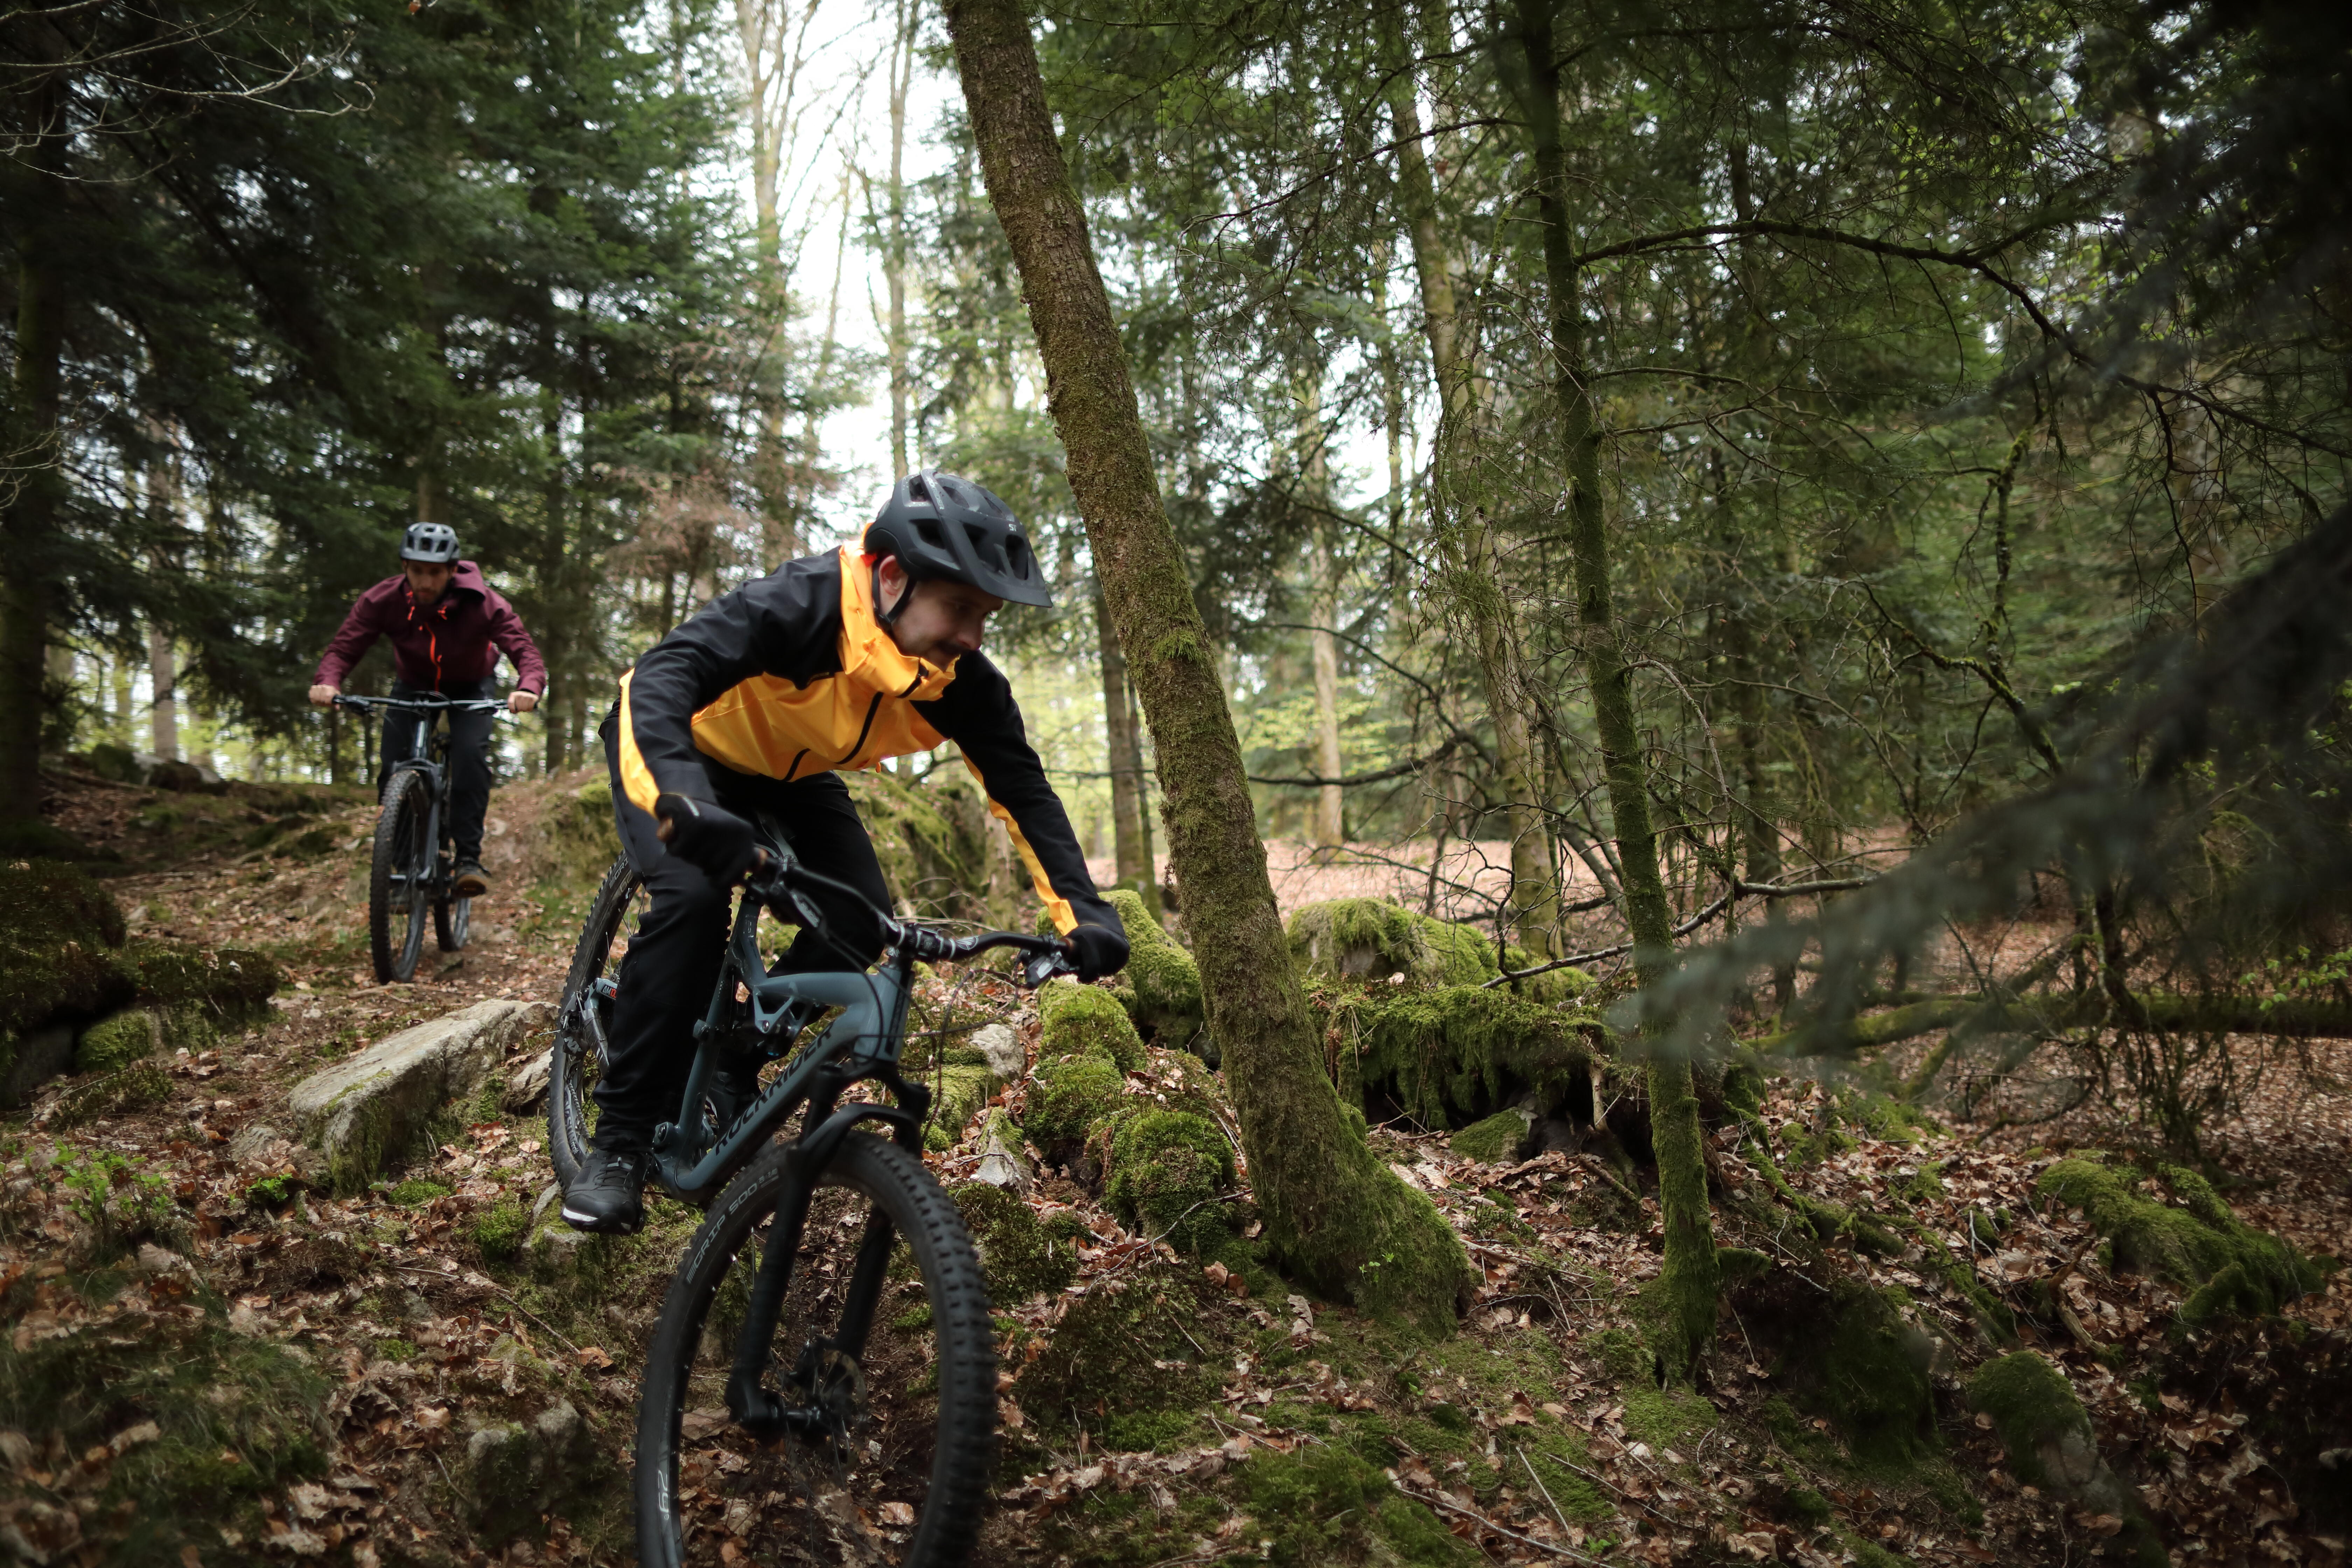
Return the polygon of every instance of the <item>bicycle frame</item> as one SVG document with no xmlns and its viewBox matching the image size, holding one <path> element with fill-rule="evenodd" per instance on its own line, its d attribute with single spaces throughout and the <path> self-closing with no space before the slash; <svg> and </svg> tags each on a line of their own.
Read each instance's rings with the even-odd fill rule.
<svg viewBox="0 0 2352 1568">
<path fill-rule="evenodd" d="M 437 724 L 441 714 L 465 710 L 500 710 L 505 705 L 491 700 L 436 698 L 426 699 L 379 698 L 337 694 L 332 704 L 369 714 L 380 709 L 413 714 L 416 727 L 410 757 L 391 765 L 385 779 L 403 772 L 422 773 L 426 778 L 428 803 L 424 840 L 428 848 L 425 884 L 429 896 L 446 898 L 450 885 L 440 862 L 443 816 L 446 802 L 446 758 L 451 739 Z M 411 882 L 413 873 L 403 871 L 393 873 L 393 881 L 404 887 Z"/>
<path fill-rule="evenodd" d="M 863 900 L 853 888 L 801 870 L 780 843 L 739 902 L 711 1004 L 695 1031 L 698 1042 L 677 1120 L 656 1129 L 652 1142 L 651 1176 L 675 1195 L 687 1199 L 709 1192 L 753 1156 L 776 1127 L 805 1102 L 801 1132 L 787 1154 L 788 1173 L 740 1328 L 726 1392 L 728 1409 L 739 1423 L 763 1441 L 785 1435 L 823 1436 L 832 1417 L 820 1400 L 788 1401 L 761 1384 L 812 1195 L 842 1142 L 864 1121 L 887 1122 L 900 1146 L 917 1152 L 931 1092 L 898 1071 L 916 963 L 961 958 L 1003 946 L 1029 953 L 1023 978 L 1032 987 L 1071 967 L 1057 940 L 992 931 L 958 941 L 879 912 L 887 959 L 877 972 L 768 974 L 756 941 L 759 916 L 772 898 L 789 898 L 810 929 L 823 930 L 823 918 L 793 884 L 824 886 Z M 773 1081 L 701 1148 L 704 1095 L 739 984 L 743 990 L 756 1032 L 772 1037 L 795 1001 L 842 1008 L 822 1036 L 801 1049 Z M 834 1336 L 802 1345 L 786 1381 L 812 1395 L 827 1351 L 857 1361 L 881 1293 L 894 1237 L 889 1220 L 877 1209 L 867 1220 Z M 882 1083 L 896 1103 L 839 1101 L 851 1084 L 870 1079 Z"/>
</svg>

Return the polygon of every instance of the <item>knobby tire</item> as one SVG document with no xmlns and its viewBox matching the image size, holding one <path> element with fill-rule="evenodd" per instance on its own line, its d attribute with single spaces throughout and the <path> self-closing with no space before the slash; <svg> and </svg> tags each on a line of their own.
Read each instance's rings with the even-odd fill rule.
<svg viewBox="0 0 2352 1568">
<path fill-rule="evenodd" d="M 595 982 L 618 967 L 611 951 L 627 920 L 643 881 L 625 857 L 614 861 L 595 896 L 576 946 L 558 1009 L 559 1026 L 551 1062 L 548 1110 L 550 1155 L 559 1182 L 569 1189 L 584 1164 L 594 1121 L 593 1085 L 601 1068 L 590 1032 L 583 1027 L 574 1005 Z M 601 1007 L 609 1015 L 609 1004 L 585 1003 Z"/>
<path fill-rule="evenodd" d="M 406 982 L 413 979 L 422 950 L 426 897 L 423 880 L 430 867 L 429 847 L 423 843 L 429 804 L 427 784 L 420 773 L 403 769 L 387 780 L 373 840 L 369 900 L 371 956 L 379 983 Z M 409 879 L 404 888 L 392 879 L 405 871 Z"/>
<path fill-rule="evenodd" d="M 847 1136 L 815 1192 L 772 1350 L 767 1385 L 781 1391 L 811 1336 L 830 1332 L 866 1215 L 878 1207 L 900 1238 L 891 1279 L 877 1306 L 863 1363 L 837 1378 L 843 1405 L 862 1415 L 847 1447 L 791 1436 L 764 1447 L 723 1419 L 723 1388 L 735 1349 L 738 1323 L 764 1247 L 763 1228 L 787 1186 L 787 1148 L 772 1145 L 724 1190 L 688 1245 L 661 1311 L 646 1367 L 635 1459 L 640 1563 L 650 1568 L 719 1562 L 729 1502 L 748 1498 L 755 1510 L 742 1540 L 753 1562 L 821 1561 L 907 1568 L 950 1568 L 969 1556 L 987 1500 L 996 1440 L 996 1361 L 989 1304 L 974 1247 L 954 1204 L 914 1154 L 862 1131 Z M 681 1451 L 689 1445 L 698 1456 L 682 1488 Z M 698 1417 L 690 1445 L 681 1439 L 688 1415 Z M 702 1456 L 714 1444 L 734 1457 Z M 904 1277 L 910 1252 L 917 1279 Z"/>
</svg>

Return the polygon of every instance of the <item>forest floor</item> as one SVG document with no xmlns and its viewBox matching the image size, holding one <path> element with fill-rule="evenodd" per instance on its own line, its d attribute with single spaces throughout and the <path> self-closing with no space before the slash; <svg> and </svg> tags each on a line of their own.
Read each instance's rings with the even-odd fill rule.
<svg viewBox="0 0 2352 1568">
<path fill-rule="evenodd" d="M 2105 1460 L 2134 1482 L 2175 1563 L 2340 1562 L 2346 1517 L 2336 1463 L 2352 1474 L 2352 1292 L 2340 1274 L 2275 1318 L 2179 1331 L 2179 1286 L 2105 1266 L 2084 1215 L 2039 1194 L 2035 1182 L 2068 1151 L 2134 1147 L 2135 1129 L 2093 1110 L 2032 1128 L 1857 1115 L 1844 1087 L 1790 1077 L 1769 1083 L 1761 1119 L 1778 1151 L 1735 1124 L 1714 1135 L 1723 1241 L 1773 1257 L 1777 1273 L 1731 1291 L 1700 1393 L 1661 1390 L 1638 1337 L 1637 1291 L 1661 1267 L 1656 1204 L 1589 1153 L 1489 1165 L 1456 1156 L 1446 1135 L 1374 1128 L 1375 1148 L 1457 1228 L 1484 1278 L 1461 1331 L 1433 1344 L 1297 1293 L 1259 1267 L 1228 1272 L 1128 1233 L 1095 1192 L 1050 1173 L 1024 1196 L 1078 1241 L 1075 1280 L 1000 1308 L 1007 1435 L 982 1560 L 1004 1564 L 1274 1562 L 2053 1563 L 2124 1551 L 2133 1521 L 2028 1482 L 1963 1394 L 1970 1369 L 1995 1355 L 1948 1268 L 1956 1257 L 2076 1390 Z M 486 858 L 499 884 L 463 955 L 428 954 L 416 984 L 374 985 L 364 953 L 365 792 L 240 787 L 226 797 L 178 797 L 76 777 L 57 800 L 60 825 L 125 860 L 109 885 L 138 933 L 269 950 L 289 974 L 265 1024 L 168 1065 L 168 1099 L 68 1125 L 69 1079 L 0 1125 L 0 1295 L 30 1280 L 33 1302 L 0 1344 L 0 1397 L 48 1389 L 55 1418 L 0 1432 L 0 1552 L 38 1562 L 628 1563 L 628 1482 L 636 1365 L 690 1215 L 666 1204 L 644 1235 L 589 1254 L 549 1224 L 542 1123 L 487 1097 L 449 1118 L 435 1147 L 352 1198 L 307 1188 L 281 1127 L 295 1082 L 404 1026 L 489 998 L 553 1003 L 596 868 L 568 868 L 541 818 L 577 780 L 501 789 Z M 2239 1216 L 2316 1256 L 2352 1257 L 2352 1047 L 2325 1044 L 2272 1073 L 2208 1143 Z M 1925 1413 L 1871 1426 L 1870 1372 L 1820 1360 L 1834 1325 L 1803 1306 L 1864 1289 L 1928 1348 Z M 760 1560 L 773 1497 L 727 1500 L 751 1447 L 720 1422 L 690 1423 L 686 1486 L 710 1505 L 710 1561 Z M 1904 1224 L 1899 1245 L 1795 1251 L 1760 1218 L 1769 1160 L 1809 1198 Z M 493 1498 L 479 1480 L 486 1437 L 504 1422 L 530 1427 L 540 1458 Z M 98 1268 L 92 1235 L 131 1211 L 112 1194 L 152 1193 L 152 1239 Z M 961 1008 L 1036 1032 L 1017 992 L 941 978 Z M 931 1159 L 951 1184 L 978 1163 L 969 1141 Z M 543 1027 L 517 1046 L 515 1068 L 546 1045 Z"/>
</svg>

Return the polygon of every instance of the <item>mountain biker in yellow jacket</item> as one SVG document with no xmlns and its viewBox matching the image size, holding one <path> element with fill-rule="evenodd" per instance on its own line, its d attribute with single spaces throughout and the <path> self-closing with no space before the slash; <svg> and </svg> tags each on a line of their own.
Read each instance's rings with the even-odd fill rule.
<svg viewBox="0 0 2352 1568">
<path fill-rule="evenodd" d="M 955 742 L 1005 826 L 1049 914 L 1087 980 L 1121 969 L 1129 946 L 1118 917 L 1094 888 L 1075 832 L 1032 747 L 1004 675 L 979 651 L 988 616 L 1008 601 L 1043 605 L 1051 601 L 1029 543 L 1001 499 L 971 481 L 928 470 L 900 480 L 858 546 L 794 561 L 717 599 L 638 659 L 603 729 L 622 842 L 652 896 L 619 970 L 590 1160 L 563 1198 L 562 1217 L 578 1228 L 623 1234 L 638 1227 L 651 1132 L 677 1115 L 700 1018 L 722 963 L 730 890 L 756 858 L 752 816 L 765 811 L 780 820 L 803 862 L 887 908 L 889 891 L 849 793 L 836 773 Z M 839 969 L 840 948 L 805 929 L 775 965 L 778 973 Z M 825 909 L 835 938 L 850 937 L 861 964 L 879 956 L 879 937 L 851 906 Z M 757 1062 L 737 1062 L 722 1072 L 721 1096 L 748 1094 Z"/>
</svg>

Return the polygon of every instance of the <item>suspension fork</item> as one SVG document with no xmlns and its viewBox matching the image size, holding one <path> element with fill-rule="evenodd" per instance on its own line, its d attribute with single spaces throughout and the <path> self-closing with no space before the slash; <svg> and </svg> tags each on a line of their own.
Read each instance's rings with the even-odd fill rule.
<svg viewBox="0 0 2352 1568">
<path fill-rule="evenodd" d="M 738 1338 L 724 1398 L 730 1415 L 760 1442 L 772 1441 L 791 1431 L 814 1436 L 812 1412 L 793 1406 L 762 1383 L 772 1352 L 773 1341 L 817 1179 L 824 1170 L 788 1159 L 785 1179 Z M 803 1128 L 818 1127 L 830 1116 L 845 1083 L 829 1073 L 818 1082 L 803 1113 Z M 864 1255 L 861 1249 L 858 1278 L 863 1276 Z"/>
</svg>

